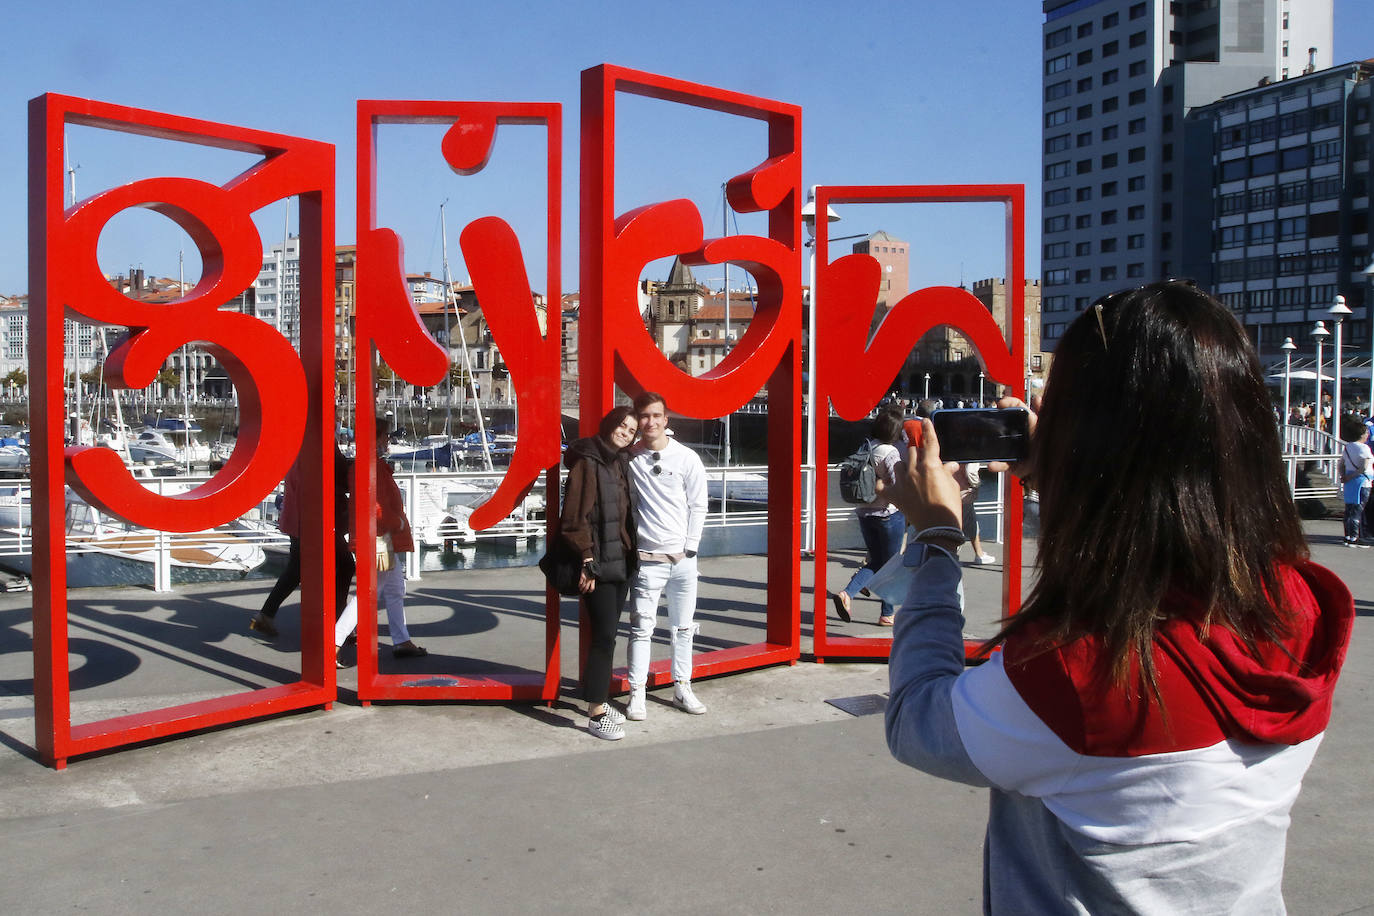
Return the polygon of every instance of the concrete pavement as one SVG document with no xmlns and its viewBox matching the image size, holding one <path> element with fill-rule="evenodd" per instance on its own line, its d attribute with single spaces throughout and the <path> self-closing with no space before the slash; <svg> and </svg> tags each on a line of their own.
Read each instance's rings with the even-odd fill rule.
<svg viewBox="0 0 1374 916">
<path fill-rule="evenodd" d="M 616 744 L 589 737 L 572 682 L 575 646 L 571 602 L 564 602 L 564 700 L 552 707 L 490 704 L 357 705 L 347 671 L 334 710 L 299 713 L 74 761 L 57 773 L 34 761 L 28 595 L 0 594 L 0 913 L 45 913 L 84 908 L 105 912 L 375 912 L 380 907 L 423 907 L 477 913 L 523 913 L 540 906 L 570 912 L 978 912 L 985 793 L 926 777 L 890 760 L 878 715 L 852 717 L 826 700 L 884 694 L 886 665 L 806 662 L 699 682 L 697 693 L 712 709 L 694 718 L 672 709 L 668 690 L 651 694 L 649 718 Z M 269 645 L 248 633 L 245 622 L 271 583 L 186 587 L 167 597 L 133 589 L 72 593 L 74 719 L 84 721 L 295 679 L 295 603 L 282 608 L 282 636 Z M 1330 729 L 1294 813 L 1284 891 L 1293 913 L 1374 912 L 1374 880 L 1368 867 L 1374 729 L 1366 712 L 1374 680 L 1374 552 L 1343 549 L 1335 519 L 1307 523 L 1316 557 L 1352 585 L 1360 615 Z M 408 600 L 413 634 L 432 656 L 398 663 L 381 654 L 392 670 L 453 673 L 537 667 L 542 640 L 538 571 L 527 569 L 427 574 Z M 714 557 L 702 560 L 702 648 L 756 642 L 762 625 L 759 557 Z M 966 569 L 971 632 L 992 633 L 1000 567 Z M 877 602 L 859 601 L 854 624 L 829 623 L 849 634 L 876 634 Z M 803 650 L 810 648 L 810 567 L 803 563 Z M 856 554 L 831 556 L 830 584 L 843 583 Z"/>
</svg>

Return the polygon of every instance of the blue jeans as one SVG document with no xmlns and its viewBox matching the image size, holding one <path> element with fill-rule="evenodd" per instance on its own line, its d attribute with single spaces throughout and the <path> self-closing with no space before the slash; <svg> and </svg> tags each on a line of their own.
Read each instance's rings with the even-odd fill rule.
<svg viewBox="0 0 1374 916">
<path fill-rule="evenodd" d="M 867 553 L 866 562 L 854 575 L 843 591 L 852 598 L 857 597 L 859 593 L 890 558 L 899 551 L 906 524 L 902 514 L 895 511 L 887 517 L 864 515 L 858 517 L 860 531 Z M 883 616 L 892 616 L 896 609 L 884 600 L 881 611 Z"/>
</svg>

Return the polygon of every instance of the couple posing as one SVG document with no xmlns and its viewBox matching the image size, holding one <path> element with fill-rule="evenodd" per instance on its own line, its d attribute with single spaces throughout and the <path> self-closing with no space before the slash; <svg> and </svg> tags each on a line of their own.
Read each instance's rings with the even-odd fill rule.
<svg viewBox="0 0 1374 916">
<path fill-rule="evenodd" d="M 693 694 L 691 683 L 697 576 L 697 554 L 708 504 L 704 467 L 696 453 L 669 437 L 665 398 L 646 391 L 629 407 L 616 407 L 602 419 L 597 435 L 578 440 L 569 447 L 563 461 L 569 470 L 561 516 L 561 535 L 584 557 L 579 586 L 590 622 L 591 638 L 584 674 L 583 693 L 588 705 L 588 730 L 596 737 L 614 741 L 624 737 L 624 720 L 645 720 L 650 647 L 660 597 L 666 589 L 672 654 L 673 704 L 688 714 L 703 715 L 708 709 Z M 632 590 L 631 633 L 628 649 L 629 700 L 624 715 L 607 702 L 619 614 Z"/>
</svg>

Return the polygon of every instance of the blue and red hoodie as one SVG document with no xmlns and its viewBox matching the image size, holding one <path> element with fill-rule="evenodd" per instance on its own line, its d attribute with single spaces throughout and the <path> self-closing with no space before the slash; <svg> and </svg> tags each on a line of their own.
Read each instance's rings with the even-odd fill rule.
<svg viewBox="0 0 1374 916">
<path fill-rule="evenodd" d="M 1310 562 L 1280 571 L 1291 615 L 1286 639 L 1253 652 L 1222 626 L 1205 630 L 1185 612 L 1161 626 L 1153 648 L 1163 705 L 1140 690 L 1115 687 L 1105 679 L 1098 640 L 1088 636 L 1047 651 L 1031 627 L 1015 636 L 983 666 L 964 671 L 959 564 L 942 550 L 917 543 L 908 549 L 887 598 L 901 601 L 891 658 L 887 732 L 890 749 L 901 761 L 941 777 L 992 788 L 985 863 L 986 912 L 1282 913 L 1281 881 L 1289 812 L 1329 720 L 1333 692 L 1345 655 L 1354 614 L 1352 594 L 1336 576 Z"/>
</svg>

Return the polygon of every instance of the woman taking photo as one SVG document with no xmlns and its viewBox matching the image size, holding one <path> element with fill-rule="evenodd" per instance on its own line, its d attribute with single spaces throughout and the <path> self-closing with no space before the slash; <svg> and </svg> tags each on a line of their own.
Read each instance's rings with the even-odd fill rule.
<svg viewBox="0 0 1374 916">
<path fill-rule="evenodd" d="M 627 448 L 634 442 L 638 424 L 630 407 L 614 407 L 600 423 L 598 435 L 577 440 L 567 450 L 563 461 L 568 470 L 559 534 L 584 558 L 578 585 L 590 624 L 591 641 L 586 662 L 583 691 L 588 707 L 588 731 L 599 739 L 618 740 L 624 737 L 624 715 L 607 703 L 616 633 L 638 557 L 631 489 L 626 472 Z"/>
<path fill-rule="evenodd" d="M 959 590 L 960 494 L 927 421 L 891 496 L 917 530 L 892 597 L 902 603 L 891 654 L 887 737 L 895 757 L 927 773 L 992 790 L 983 864 L 986 912 L 1283 913 L 1281 886 L 1289 813 L 1327 724 L 1353 617 L 1352 595 L 1332 573 L 1312 563 L 1283 471 L 1278 436 L 1260 366 L 1244 332 L 1227 309 L 1188 283 L 1170 280 L 1104 298 L 1079 316 L 1060 339 L 1026 464 L 1011 470 L 1040 489 L 1039 576 L 1019 611 L 983 649 L 1001 648 L 978 667 L 964 670 Z"/>
</svg>

